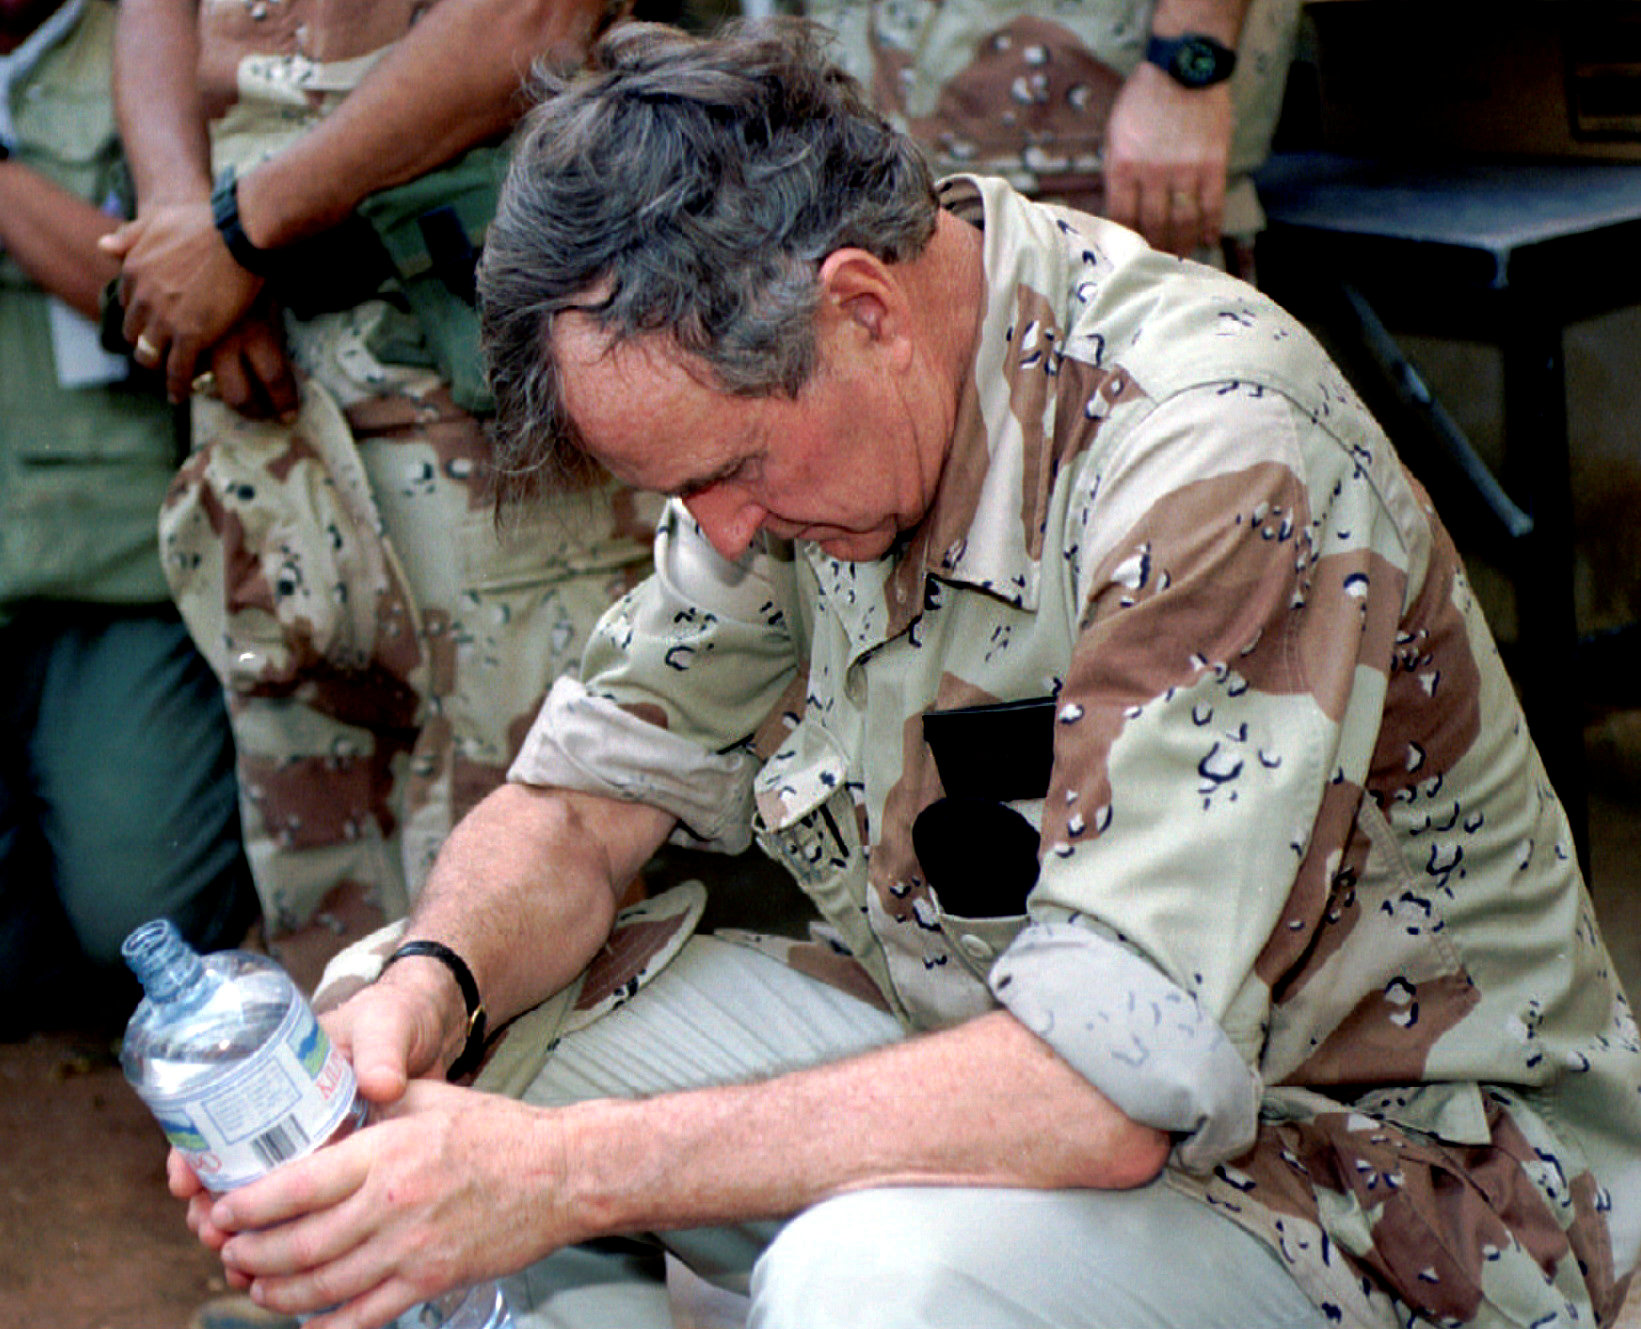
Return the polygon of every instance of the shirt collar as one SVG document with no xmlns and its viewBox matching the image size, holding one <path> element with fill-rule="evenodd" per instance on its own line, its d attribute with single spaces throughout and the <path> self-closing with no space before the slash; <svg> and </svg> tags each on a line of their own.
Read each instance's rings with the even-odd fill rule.
<svg viewBox="0 0 1641 1329">
<path fill-rule="evenodd" d="M 1084 441 L 1083 420 L 1059 420 L 1059 373 L 1068 351 L 1091 364 L 1099 364 L 1105 351 L 1089 311 L 1098 288 L 1113 273 L 1123 245 L 1144 246 L 1138 237 L 1090 217 L 1028 200 L 1001 179 L 955 175 L 938 185 L 940 206 L 981 231 L 985 307 L 970 372 L 962 388 L 951 443 L 930 511 L 895 552 L 870 564 L 842 564 L 804 543 L 818 580 L 851 640 L 851 660 L 907 631 L 921 618 L 933 581 L 969 586 L 1032 613 L 1039 605 L 1043 544 L 1062 451 Z"/>
<path fill-rule="evenodd" d="M 905 631 L 922 612 L 928 578 L 975 587 L 1029 611 L 1038 607 L 1041 570 L 1041 539 L 1051 487 L 1056 404 L 1054 382 L 1067 336 L 1071 264 L 1084 258 L 1081 242 L 1067 245 L 1068 231 L 1051 212 L 1030 203 L 1001 180 L 958 175 L 940 183 L 940 206 L 982 231 L 985 307 L 971 371 L 962 389 L 951 444 L 931 509 L 893 560 L 885 581 L 886 637 Z"/>
</svg>

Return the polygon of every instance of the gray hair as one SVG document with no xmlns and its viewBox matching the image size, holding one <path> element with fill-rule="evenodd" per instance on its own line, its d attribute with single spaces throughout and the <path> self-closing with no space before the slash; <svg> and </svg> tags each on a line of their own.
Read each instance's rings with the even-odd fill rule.
<svg viewBox="0 0 1641 1329">
<path fill-rule="evenodd" d="M 870 108 L 859 86 L 824 57 L 821 30 L 799 19 L 775 19 L 728 27 L 709 39 L 649 23 L 617 26 L 595 46 L 589 67 L 578 73 L 535 72 L 538 103 L 523 122 L 478 273 L 484 354 L 497 405 L 493 442 L 498 507 L 598 473 L 565 409 L 552 350 L 552 319 L 567 309 L 590 315 L 615 344 L 652 331 L 666 333 L 706 366 L 724 392 L 741 396 L 796 395 L 815 368 L 819 264 L 839 247 L 858 247 L 891 264 L 919 255 L 934 232 L 937 206 L 929 169 L 914 145 Z"/>
</svg>

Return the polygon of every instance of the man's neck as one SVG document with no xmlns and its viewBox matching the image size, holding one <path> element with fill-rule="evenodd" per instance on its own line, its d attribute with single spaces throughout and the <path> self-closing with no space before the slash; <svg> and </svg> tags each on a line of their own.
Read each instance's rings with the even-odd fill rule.
<svg viewBox="0 0 1641 1329">
<path fill-rule="evenodd" d="M 942 422 L 939 436 L 923 435 L 920 439 L 924 480 L 931 494 L 937 487 L 950 450 L 961 402 L 972 372 L 986 302 L 982 232 L 943 209 L 938 212 L 936 232 L 921 254 L 908 264 L 896 265 L 917 321 L 917 340 L 923 349 L 919 359 L 927 374 L 923 385 L 938 396 L 938 417 Z"/>
<path fill-rule="evenodd" d="M 938 214 L 936 233 L 917 260 L 911 275 L 924 330 L 934 360 L 959 394 L 971 370 L 985 308 L 985 291 L 982 232 L 943 209 Z"/>
</svg>

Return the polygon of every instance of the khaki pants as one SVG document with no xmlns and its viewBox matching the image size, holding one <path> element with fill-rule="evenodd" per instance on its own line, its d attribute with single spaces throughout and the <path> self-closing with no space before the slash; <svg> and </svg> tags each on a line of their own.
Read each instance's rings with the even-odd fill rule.
<svg viewBox="0 0 1641 1329">
<path fill-rule="evenodd" d="M 1264 1329 L 1321 1325 L 1322 1317 L 1263 1244 L 1161 1180 L 1134 1192 L 895 1187 L 857 1192 L 817 1205 L 786 1223 L 662 1233 L 659 1244 L 717 1285 L 746 1294 L 747 1324 L 758 1329 L 911 1329 L 1015 1329 L 1023 1326 Z M 523 1097 L 545 1107 L 598 1096 L 634 1096 L 759 1077 L 850 1055 L 903 1036 L 892 1017 L 759 953 L 712 937 L 697 937 L 630 1002 L 562 1040 Z M 631 1243 L 562 1251 L 505 1282 L 519 1329 L 642 1329 L 673 1324 L 656 1257 Z"/>
</svg>

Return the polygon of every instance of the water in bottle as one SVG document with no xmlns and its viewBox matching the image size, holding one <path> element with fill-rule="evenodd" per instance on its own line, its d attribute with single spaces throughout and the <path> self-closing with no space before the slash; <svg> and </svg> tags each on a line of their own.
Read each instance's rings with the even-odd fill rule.
<svg viewBox="0 0 1641 1329">
<path fill-rule="evenodd" d="M 257 1179 L 279 1164 L 309 1152 L 363 1124 L 368 1106 L 357 1094 L 352 1066 L 328 1039 L 303 995 L 283 969 L 268 957 L 240 950 L 198 955 L 168 920 L 155 920 L 132 931 L 121 950 L 146 992 L 127 1028 L 120 1056 L 125 1075 L 207 1189 L 221 1193 Z M 488 1281 L 432 1299 L 406 1317 L 417 1329 L 507 1329 L 513 1322 L 499 1287 Z"/>
</svg>

